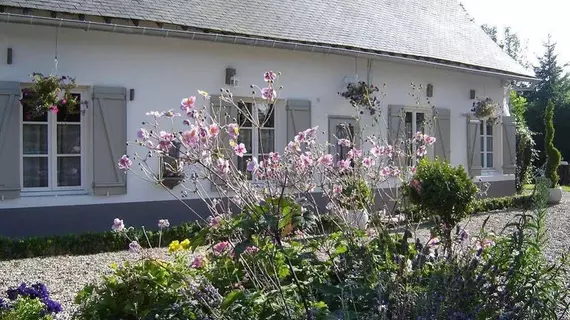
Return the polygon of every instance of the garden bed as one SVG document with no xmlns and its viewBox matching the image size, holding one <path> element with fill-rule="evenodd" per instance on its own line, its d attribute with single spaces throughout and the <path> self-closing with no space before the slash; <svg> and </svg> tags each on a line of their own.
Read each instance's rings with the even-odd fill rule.
<svg viewBox="0 0 570 320">
<path fill-rule="evenodd" d="M 111 272 L 109 266 L 113 263 L 121 264 L 127 261 L 135 261 L 142 256 L 125 251 L 79 256 L 62 256 L 42 258 L 34 258 L 5 261 L 0 262 L 0 290 L 5 291 L 8 287 L 19 285 L 19 281 L 30 283 L 39 281 L 45 283 L 52 293 L 53 299 L 61 302 L 64 310 L 58 319 L 69 319 L 74 310 L 73 298 L 86 284 L 100 280 L 101 275 Z M 568 251 L 570 243 L 570 237 L 567 232 L 570 228 L 570 193 L 565 193 L 563 200 L 560 204 L 550 208 L 547 223 L 547 227 L 550 240 L 545 251 L 546 256 L 550 260 L 560 256 L 563 252 Z M 501 211 L 488 214 L 476 214 L 460 223 L 472 234 L 476 234 L 486 218 L 490 216 L 487 222 L 486 229 L 500 234 L 502 226 L 511 221 L 518 211 Z M 145 253 L 158 258 L 168 259 L 167 248 L 145 249 Z M 424 224 L 419 227 L 417 234 L 423 241 L 427 241 L 429 237 L 429 226 Z"/>
</svg>

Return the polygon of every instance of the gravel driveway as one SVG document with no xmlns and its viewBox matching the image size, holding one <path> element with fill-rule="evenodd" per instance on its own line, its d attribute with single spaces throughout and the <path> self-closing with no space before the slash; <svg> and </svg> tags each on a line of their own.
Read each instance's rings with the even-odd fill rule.
<svg viewBox="0 0 570 320">
<path fill-rule="evenodd" d="M 85 256 L 65 256 L 4 261 L 0 262 L 0 296 L 4 296 L 5 290 L 11 286 L 18 286 L 22 280 L 30 284 L 34 282 L 42 282 L 47 285 L 54 299 L 61 302 L 65 311 L 58 316 L 58 319 L 69 319 L 74 310 L 73 300 L 76 294 L 85 285 L 98 280 L 101 275 L 110 271 L 109 266 L 112 262 L 120 263 L 139 259 L 140 255 L 124 251 L 120 252 L 107 253 Z M 563 252 L 568 252 L 570 245 L 569 241 L 570 221 L 570 193 L 565 193 L 561 204 L 550 208 L 547 224 L 550 240 L 546 253 L 547 257 L 552 258 L 559 256 Z M 498 212 L 492 214 L 487 224 L 487 230 L 498 233 L 504 224 L 512 220 L 516 212 Z M 476 234 L 488 214 L 482 214 L 473 217 L 463 222 L 471 234 Z M 167 248 L 146 250 L 147 253 L 160 258 L 166 258 Z M 418 236 L 425 238 L 429 237 L 429 231 L 425 228 L 418 231 Z"/>
</svg>

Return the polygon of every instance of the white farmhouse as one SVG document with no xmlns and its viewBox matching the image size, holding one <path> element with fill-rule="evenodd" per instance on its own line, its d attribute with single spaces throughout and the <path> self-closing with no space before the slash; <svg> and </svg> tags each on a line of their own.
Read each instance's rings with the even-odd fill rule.
<svg viewBox="0 0 570 320">
<path fill-rule="evenodd" d="M 504 53 L 471 19 L 456 0 L 207 0 L 0 0 L 0 236 L 20 236 L 58 234 L 108 230 L 114 217 L 120 216 L 130 225 L 154 226 L 158 218 L 168 218 L 173 224 L 193 219 L 190 213 L 166 191 L 117 170 L 117 161 L 122 154 L 135 152 L 125 143 L 136 139 L 136 132 L 148 111 L 176 109 L 181 99 L 201 89 L 214 94 L 222 88 L 229 88 L 237 98 L 250 99 L 250 83 L 260 84 L 264 70 L 281 71 L 284 87 L 263 140 L 280 151 L 295 132 L 317 124 L 328 140 L 340 121 L 349 121 L 354 112 L 348 101 L 337 94 L 351 81 L 365 81 L 381 86 L 385 83 L 383 109 L 389 120 L 387 126 L 377 129 L 387 135 L 403 128 L 414 133 L 422 117 L 431 117 L 431 107 L 418 108 L 411 93 L 410 83 L 422 85 L 421 98 L 428 96 L 440 119 L 433 133 L 438 139 L 434 153 L 455 165 L 465 165 L 473 179 L 491 182 L 490 197 L 514 194 L 515 152 L 514 124 L 508 110 L 508 95 L 512 81 L 535 81 L 535 76 Z M 53 112 L 40 119 L 27 119 L 19 99 L 33 72 L 52 73 L 74 76 L 79 87 L 76 93 L 90 104 L 83 115 L 61 120 Z M 497 124 L 486 124 L 470 112 L 476 97 L 490 97 L 503 108 L 503 116 Z M 205 212 L 205 206 L 196 198 L 187 201 L 199 212 Z M 254 156 L 262 152 L 253 136 L 251 148 Z"/>
</svg>

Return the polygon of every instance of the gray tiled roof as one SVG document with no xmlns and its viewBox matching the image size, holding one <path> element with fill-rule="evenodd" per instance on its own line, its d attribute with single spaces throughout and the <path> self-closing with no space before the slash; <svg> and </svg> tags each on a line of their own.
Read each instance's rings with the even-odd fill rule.
<svg viewBox="0 0 570 320">
<path fill-rule="evenodd" d="M 0 0 L 0 5 L 91 15 L 154 21 L 240 34 L 341 46 L 426 57 L 493 69 L 509 73 L 535 77 L 534 73 L 524 68 L 501 50 L 468 16 L 456 0 Z"/>
</svg>

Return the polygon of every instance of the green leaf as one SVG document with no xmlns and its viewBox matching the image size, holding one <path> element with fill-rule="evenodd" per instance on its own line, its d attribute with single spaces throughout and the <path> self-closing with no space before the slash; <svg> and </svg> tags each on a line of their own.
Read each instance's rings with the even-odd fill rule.
<svg viewBox="0 0 570 320">
<path fill-rule="evenodd" d="M 345 244 L 341 243 L 335 248 L 334 255 L 339 255 L 344 253 L 348 251 L 348 247 Z"/>
<path fill-rule="evenodd" d="M 222 310 L 226 310 L 229 306 L 235 302 L 235 301 L 240 300 L 245 298 L 245 295 L 243 291 L 235 290 L 234 290 L 227 295 L 224 300 L 221 304 L 221 308 Z"/>
<path fill-rule="evenodd" d="M 292 220 L 292 212 L 290 207 L 284 207 L 282 210 L 282 216 L 280 222 L 279 220 L 278 228 L 281 229 L 290 224 Z"/>
</svg>

